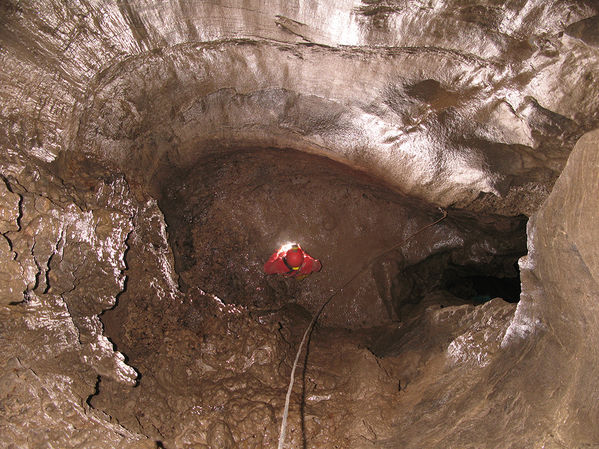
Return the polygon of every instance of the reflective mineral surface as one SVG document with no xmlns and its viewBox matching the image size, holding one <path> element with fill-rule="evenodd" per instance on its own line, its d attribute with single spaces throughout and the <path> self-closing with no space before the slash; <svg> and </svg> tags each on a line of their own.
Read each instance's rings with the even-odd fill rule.
<svg viewBox="0 0 599 449">
<path fill-rule="evenodd" d="M 5 0 L 0 7 L 0 448 L 276 448 L 287 388 L 298 345 L 311 320 L 326 302 L 299 360 L 290 406 L 285 448 L 562 449 L 599 448 L 599 201 L 599 2 L 592 0 L 459 1 L 455 0 L 165 0 L 161 1 Z M 289 241 L 296 241 L 324 267 L 303 280 L 264 274 L 263 264 L 273 252 Z"/>
</svg>

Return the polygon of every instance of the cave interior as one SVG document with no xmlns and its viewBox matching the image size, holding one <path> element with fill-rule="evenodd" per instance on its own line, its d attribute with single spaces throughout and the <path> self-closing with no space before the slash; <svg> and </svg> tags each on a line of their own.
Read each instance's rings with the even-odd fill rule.
<svg viewBox="0 0 599 449">
<path fill-rule="evenodd" d="M 0 115 L 0 373 L 0 443 L 3 447 L 130 448 L 284 448 L 548 448 L 599 448 L 599 391 L 594 384 L 599 364 L 599 229 L 594 225 L 599 217 L 599 99 L 596 82 L 599 65 L 599 4 L 595 1 L 406 1 L 402 0 L 153 2 L 20 1 L 10 0 L 0 5 L 1 108 Z M 288 242 L 297 242 L 323 266 L 303 279 L 265 274 L 263 265 L 272 253 Z M 299 363 L 291 393 L 286 438 L 280 442 L 285 396 L 297 353 Z"/>
</svg>

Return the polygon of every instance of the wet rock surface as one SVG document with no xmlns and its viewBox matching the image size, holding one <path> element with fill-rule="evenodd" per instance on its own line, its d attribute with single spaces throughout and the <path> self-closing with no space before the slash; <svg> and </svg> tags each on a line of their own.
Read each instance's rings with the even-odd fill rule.
<svg viewBox="0 0 599 449">
<path fill-rule="evenodd" d="M 0 399 L 3 415 L 1 424 L 4 443 L 9 447 L 41 447 L 49 445 L 68 447 L 88 447 L 91 440 L 102 446 L 154 447 L 153 443 L 145 444 L 146 437 L 134 434 L 109 421 L 106 415 L 89 407 L 86 401 L 95 393 L 99 379 L 104 375 L 132 388 L 139 374 L 124 362 L 124 356 L 115 350 L 104 334 L 99 315 L 115 304 L 117 295 L 124 289 L 124 257 L 133 209 L 127 202 L 128 188 L 122 177 L 110 180 L 96 179 L 89 189 L 67 187 L 47 170 L 19 158 L 13 158 L 10 164 L 3 164 L 3 236 L 9 255 L 3 262 L 3 292 L 1 313 L 2 355 L 1 359 L 3 378 Z"/>
<path fill-rule="evenodd" d="M 310 4 L 269 2 L 248 4 L 191 2 L 185 7 L 168 3 L 157 7 L 138 2 L 95 4 L 49 1 L 42 3 L 6 4 L 2 21 L 8 51 L 2 53 L 7 97 L 12 99 L 2 116 L 15 125 L 4 130 L 7 140 L 22 145 L 29 154 L 52 162 L 64 147 L 110 159 L 127 170 L 139 170 L 146 179 L 169 177 L 169 167 L 191 166 L 207 153 L 246 146 L 290 148 L 321 154 L 362 169 L 412 195 L 434 203 L 509 214 L 532 213 L 548 193 L 577 137 L 597 124 L 597 100 L 592 94 L 597 63 L 596 48 L 581 28 L 598 13 L 593 2 L 534 1 L 489 5 L 464 5 L 452 2 L 343 2 Z M 30 73 L 34 82 L 20 81 L 23 73 Z M 27 101 L 17 101 L 26 90 Z"/>
<path fill-rule="evenodd" d="M 596 378 L 597 316 L 597 137 L 598 103 L 595 86 L 599 63 L 596 27 L 599 8 L 596 1 L 410 2 L 400 0 L 159 2 L 96 2 L 47 0 L 3 2 L 0 14 L 0 447 L 256 448 L 276 446 L 290 368 L 303 333 L 322 300 L 336 293 L 318 322 L 301 363 L 291 399 L 287 448 L 599 448 Z M 263 276 L 260 266 L 286 240 L 298 240 L 325 268 L 302 282 Z M 441 216 L 438 205 L 448 210 L 448 218 L 403 242 Z M 506 280 L 517 282 L 521 274 L 522 293 L 508 291 Z"/>
<path fill-rule="evenodd" d="M 584 136 L 577 144 L 551 195 L 529 226 L 529 254 L 522 264 L 531 273 L 526 276 L 524 287 L 529 286 L 528 297 L 519 309 L 508 336 L 515 338 L 537 333 L 545 334 L 539 344 L 554 357 L 553 368 L 570 373 L 572 377 L 552 376 L 543 371 L 539 379 L 539 401 L 549 401 L 547 389 L 554 392 L 552 408 L 559 414 L 564 413 L 576 418 L 559 420 L 556 424 L 555 438 L 566 446 L 596 445 L 599 440 L 598 430 L 591 423 L 596 421 L 598 411 L 591 404 L 597 394 L 584 386 L 596 368 L 596 350 L 588 346 L 596 337 L 596 313 L 598 305 L 596 299 L 599 292 L 597 252 L 591 249 L 597 237 L 597 227 L 591 225 L 597 218 L 597 196 L 593 193 L 598 186 L 599 161 L 598 157 L 599 133 L 595 131 Z M 540 361 L 538 347 L 532 347 L 530 364 L 537 360 L 540 366 L 547 366 L 547 361 Z M 568 209 L 568 213 L 562 213 L 565 204 Z M 557 381 L 557 385 L 551 386 L 552 381 Z"/>
</svg>

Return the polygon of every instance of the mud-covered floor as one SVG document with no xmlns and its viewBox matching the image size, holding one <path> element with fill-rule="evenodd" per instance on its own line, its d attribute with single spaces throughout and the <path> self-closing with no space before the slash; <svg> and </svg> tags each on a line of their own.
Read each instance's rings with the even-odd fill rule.
<svg viewBox="0 0 599 449">
<path fill-rule="evenodd" d="M 165 217 L 179 283 L 176 298 L 151 294 L 160 282 L 147 251 L 169 252 L 166 242 L 156 236 L 164 232 L 160 215 L 138 220 L 148 229 L 127 239 L 127 287 L 114 308 L 101 315 L 106 334 L 140 375 L 138 386 L 132 389 L 103 377 L 88 402 L 126 428 L 155 438 L 166 448 L 183 447 L 274 447 L 277 441 L 291 365 L 303 333 L 320 303 L 334 294 L 311 336 L 308 352 L 302 356 L 291 402 L 287 447 L 342 448 L 396 446 L 397 426 L 417 417 L 422 401 L 441 400 L 434 393 L 443 380 L 472 365 L 482 370 L 489 365 L 515 309 L 516 305 L 495 297 L 506 291 L 504 285 L 519 283 L 515 262 L 525 251 L 524 219 L 476 215 L 451 209 L 444 221 L 410 237 L 443 215 L 437 208 L 398 194 L 358 172 L 327 159 L 290 151 L 251 149 L 206 159 L 160 186 L 163 194 L 158 204 Z M 285 241 L 299 241 L 308 252 L 322 261 L 323 270 L 301 281 L 263 274 L 262 264 Z M 472 279 L 492 279 L 486 290 Z M 472 355 L 475 347 L 484 348 L 484 353 Z M 339 290 L 353 276 L 353 282 Z"/>
</svg>

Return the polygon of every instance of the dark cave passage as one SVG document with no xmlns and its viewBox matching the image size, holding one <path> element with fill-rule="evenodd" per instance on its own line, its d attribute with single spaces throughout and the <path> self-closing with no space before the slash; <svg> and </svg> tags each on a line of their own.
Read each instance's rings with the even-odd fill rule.
<svg viewBox="0 0 599 449">
<path fill-rule="evenodd" d="M 457 275 L 455 278 L 446 280 L 445 288 L 451 293 L 461 298 L 469 300 L 476 304 L 481 304 L 494 298 L 499 297 L 508 302 L 515 303 L 519 301 L 521 290 L 521 284 L 519 275 L 515 277 L 504 277 L 473 275 Z"/>
</svg>

